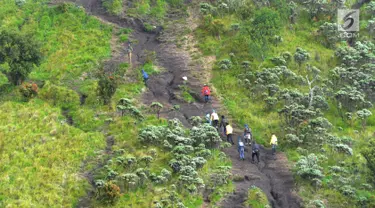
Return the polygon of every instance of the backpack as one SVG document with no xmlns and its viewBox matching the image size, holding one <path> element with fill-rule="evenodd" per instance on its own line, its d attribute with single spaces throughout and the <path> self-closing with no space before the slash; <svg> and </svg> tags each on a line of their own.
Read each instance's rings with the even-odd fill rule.
<svg viewBox="0 0 375 208">
<path fill-rule="evenodd" d="M 208 95 L 209 94 L 209 90 L 207 89 L 205 89 L 204 92 L 205 95 Z"/>
<path fill-rule="evenodd" d="M 246 125 L 245 130 L 246 133 L 251 133 L 251 131 L 248 125 L 247 127 Z"/>
</svg>

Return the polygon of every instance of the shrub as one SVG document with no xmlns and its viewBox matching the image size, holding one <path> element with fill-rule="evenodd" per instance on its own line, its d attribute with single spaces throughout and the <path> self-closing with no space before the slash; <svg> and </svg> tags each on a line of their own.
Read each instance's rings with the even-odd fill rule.
<svg viewBox="0 0 375 208">
<path fill-rule="evenodd" d="M 320 200 L 313 200 L 309 202 L 308 207 L 309 208 L 325 208 L 324 202 Z"/>
<path fill-rule="evenodd" d="M 102 200 L 107 203 L 113 204 L 121 195 L 120 189 L 113 181 L 109 181 L 105 183 L 104 186 L 99 188 L 100 189 L 99 194 L 100 192 L 99 199 Z"/>
<path fill-rule="evenodd" d="M 22 95 L 27 99 L 33 98 L 33 97 L 37 96 L 38 92 L 38 85 L 35 83 L 22 83 L 22 84 L 19 89 Z"/>
<path fill-rule="evenodd" d="M 194 142 L 196 145 L 202 143 L 210 147 L 214 147 L 218 146 L 218 145 L 221 140 L 221 139 L 216 129 L 208 124 L 203 124 L 197 127 L 193 127 L 190 132 L 190 137 Z"/>
<path fill-rule="evenodd" d="M 348 155 L 353 155 L 352 147 L 351 149 L 348 145 L 344 144 L 337 144 L 336 143 L 335 148 L 336 151 L 344 153 Z"/>
<path fill-rule="evenodd" d="M 297 145 L 302 143 L 304 141 L 302 140 L 297 136 L 293 134 L 287 134 L 285 137 L 286 141 L 291 144 L 293 145 Z"/>
<path fill-rule="evenodd" d="M 117 83 L 114 77 L 110 76 L 102 75 L 104 76 L 100 76 L 98 84 L 98 96 L 100 97 L 104 104 L 105 105 L 109 104 L 112 97 L 115 93 L 117 88 Z"/>
<path fill-rule="evenodd" d="M 198 116 L 193 116 L 191 117 L 190 117 L 189 121 L 192 126 L 200 126 L 198 125 L 202 124 L 202 118 Z"/>
<path fill-rule="evenodd" d="M 296 50 L 295 54 L 294 55 L 294 59 L 297 64 L 298 62 L 299 67 L 301 67 L 301 65 L 305 62 L 310 59 L 310 54 L 305 50 L 299 47 Z"/>
<path fill-rule="evenodd" d="M 251 207 L 270 207 L 269 204 L 267 197 L 263 191 L 259 188 L 255 186 L 251 186 L 249 190 L 248 191 L 248 198 L 246 202 L 245 201 L 246 205 L 247 205 Z"/>
<path fill-rule="evenodd" d="M 295 166 L 297 174 L 298 175 L 304 178 L 311 179 L 317 178 L 321 178 L 324 176 L 322 172 L 321 171 L 322 168 L 318 165 L 318 158 L 315 154 L 311 154 L 306 157 L 307 156 L 302 156 L 298 161 Z"/>
<path fill-rule="evenodd" d="M 140 161 L 144 163 L 146 163 L 144 164 L 148 167 L 153 160 L 153 157 L 149 156 L 144 156 L 140 158 Z"/>
<path fill-rule="evenodd" d="M 39 97 L 45 100 L 52 105 L 56 106 L 57 105 L 63 108 L 71 108 L 79 105 L 80 101 L 79 96 L 75 91 L 68 89 L 67 88 L 54 85 L 47 81 L 41 90 L 40 89 Z"/>
<path fill-rule="evenodd" d="M 373 138 L 372 137 L 364 147 L 361 152 L 365 159 L 366 159 L 367 163 L 367 165 L 371 171 L 375 174 L 375 139 Z"/>
<path fill-rule="evenodd" d="M 31 36 L 27 36 L 14 32 L 4 31 L 0 31 L 0 45 L 2 46 L 0 49 L 0 65 L 7 64 L 9 69 L 1 72 L 8 76 L 9 81 L 16 85 L 21 84 L 27 77 L 34 67 L 34 65 L 39 66 L 42 60 L 42 54 L 40 50 L 40 46 Z"/>
</svg>

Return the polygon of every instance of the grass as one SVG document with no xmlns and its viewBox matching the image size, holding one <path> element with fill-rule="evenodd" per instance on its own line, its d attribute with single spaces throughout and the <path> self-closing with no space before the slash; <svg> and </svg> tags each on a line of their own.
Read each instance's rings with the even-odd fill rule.
<svg viewBox="0 0 375 208">
<path fill-rule="evenodd" d="M 115 15 L 119 15 L 123 13 L 123 1 L 121 0 L 102 0 L 103 5 L 107 10 L 109 13 Z"/>
<path fill-rule="evenodd" d="M 84 71 L 88 71 L 94 68 L 99 64 L 98 60 L 110 56 L 110 45 L 108 44 L 112 35 L 112 27 L 104 25 L 98 20 L 85 14 L 83 9 L 69 4 L 65 4 L 61 6 L 48 7 L 43 0 L 33 1 L 27 1 L 21 8 L 15 5 L 14 1 L 8 0 L 4 0 L 0 9 L 0 16 L 4 16 L 0 21 L 0 29 L 15 30 L 20 30 L 22 33 L 31 34 L 42 44 L 42 51 L 45 58 L 40 67 L 38 67 L 30 74 L 30 78 L 34 80 L 50 80 L 54 82 L 58 82 L 68 80 L 74 80 L 81 76 Z"/>
<path fill-rule="evenodd" d="M 249 206 L 252 208 L 269 208 L 270 206 L 267 197 L 260 188 L 253 186 L 248 190 L 248 199 L 246 200 L 245 205 Z"/>
<path fill-rule="evenodd" d="M 105 143 L 102 134 L 92 132 L 86 133 L 79 129 L 70 126 L 66 124 L 60 110 L 51 106 L 37 98 L 28 103 L 24 104 L 12 102 L 7 102 L 0 105 L 0 138 L 1 148 L 0 169 L 2 173 L 0 180 L 1 187 L 0 194 L 1 198 L 0 203 L 0 207 L 29 207 L 31 206 L 40 207 L 44 206 L 53 207 L 57 206 L 62 207 L 71 206 L 77 202 L 78 198 L 85 194 L 85 190 L 88 186 L 86 179 L 79 175 L 81 162 L 95 156 L 95 150 L 104 148 Z"/>
</svg>

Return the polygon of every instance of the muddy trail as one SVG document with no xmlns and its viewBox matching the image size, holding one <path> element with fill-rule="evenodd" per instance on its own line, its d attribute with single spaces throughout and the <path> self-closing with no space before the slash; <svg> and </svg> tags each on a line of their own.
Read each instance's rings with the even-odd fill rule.
<svg viewBox="0 0 375 208">
<path fill-rule="evenodd" d="M 167 118 L 177 118 L 187 127 L 191 127 L 188 120 L 191 116 L 202 116 L 214 109 L 219 112 L 223 112 L 222 106 L 218 100 L 214 98 L 209 104 L 204 104 L 202 99 L 199 93 L 203 83 L 203 77 L 205 73 L 201 72 L 203 65 L 193 60 L 188 50 L 176 47 L 176 33 L 180 28 L 178 24 L 173 24 L 164 29 L 160 27 L 156 26 L 155 31 L 149 32 L 145 32 L 142 21 L 137 19 L 129 18 L 121 18 L 107 14 L 101 4 L 101 0 L 71 0 L 75 3 L 84 7 L 87 13 L 95 16 L 105 23 L 113 25 L 118 28 L 133 28 L 133 33 L 131 38 L 134 43 L 131 58 L 132 70 L 139 70 L 139 66 L 143 65 L 147 56 L 148 51 L 155 51 L 156 55 L 156 64 L 162 69 L 160 73 L 152 75 L 147 82 L 147 89 L 143 96 L 142 100 L 145 105 L 149 105 L 153 102 L 159 102 L 163 104 L 165 110 L 160 115 Z M 240 162 L 236 145 L 226 149 L 225 152 L 231 159 L 233 163 L 233 168 L 232 172 L 236 177 L 242 179 L 234 182 L 236 186 L 235 191 L 224 198 L 219 206 L 231 208 L 234 207 L 245 207 L 243 204 L 247 197 L 248 189 L 253 185 L 262 189 L 266 194 L 273 207 L 283 207 L 288 208 L 301 207 L 299 197 L 293 192 L 294 184 L 292 175 L 287 164 L 287 160 L 284 154 L 279 153 L 273 157 L 268 148 L 261 151 L 261 161 L 258 165 L 249 163 L 251 155 L 248 147 L 246 154 L 246 160 Z M 126 44 L 120 44 L 112 48 L 113 57 L 105 62 L 105 68 L 111 68 L 115 65 L 128 60 Z M 195 98 L 195 102 L 188 103 L 182 99 L 182 91 L 180 86 L 185 85 L 191 94 Z M 87 196 L 80 200 L 78 207 L 90 207 L 90 198 L 94 195 L 91 190 Z M 107 136 L 107 146 L 105 151 L 108 157 L 111 153 L 111 146 L 115 143 L 115 139 L 111 136 Z M 100 165 L 94 169 L 89 171 L 86 176 L 93 186 L 93 174 Z M 187 76 L 188 81 L 184 84 L 182 77 Z M 177 105 L 179 106 L 179 110 L 169 110 Z M 209 204 L 208 199 L 203 207 L 205 207 Z M 125 81 L 132 81 L 132 76 L 128 80 Z M 240 130 L 236 130 L 240 135 Z M 233 138 L 237 138 L 236 134 Z"/>
</svg>

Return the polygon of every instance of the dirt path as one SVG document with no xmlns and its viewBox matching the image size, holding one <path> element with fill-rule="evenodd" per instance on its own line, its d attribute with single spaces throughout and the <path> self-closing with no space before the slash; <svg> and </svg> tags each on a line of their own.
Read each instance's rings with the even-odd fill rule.
<svg viewBox="0 0 375 208">
<path fill-rule="evenodd" d="M 209 68 L 204 64 L 192 59 L 191 53 L 200 53 L 195 49 L 188 49 L 187 42 L 184 47 L 178 48 L 176 43 L 178 34 L 187 22 L 171 24 L 160 33 L 147 33 L 143 31 L 141 22 L 135 19 L 114 17 L 105 13 L 100 0 L 73 0 L 73 2 L 83 6 L 88 13 L 95 16 L 105 23 L 112 24 L 119 28 L 127 27 L 134 30 L 132 38 L 136 40 L 137 44 L 133 46 L 132 61 L 133 69 L 143 64 L 146 51 L 155 51 L 156 55 L 157 65 L 164 69 L 161 73 L 151 76 L 147 84 L 148 90 L 144 93 L 143 100 L 144 104 L 148 105 L 156 101 L 162 103 L 165 109 L 169 109 L 176 105 L 181 106 L 179 111 L 166 110 L 161 115 L 168 118 L 178 118 L 185 126 L 190 127 L 188 120 L 191 116 L 202 116 L 214 109 L 219 112 L 223 112 L 222 106 L 219 101 L 215 99 L 209 104 L 203 104 L 199 93 L 192 94 L 196 101 L 192 103 L 187 103 L 181 99 L 182 92 L 179 86 L 183 84 L 182 76 L 187 76 L 188 80 L 187 85 L 191 92 L 200 92 L 203 78 L 208 73 L 202 72 L 202 68 Z M 236 184 L 235 192 L 226 197 L 220 204 L 221 207 L 244 207 L 242 203 L 246 200 L 248 188 L 252 185 L 259 187 L 266 193 L 273 207 L 282 207 L 289 208 L 300 207 L 299 203 L 299 199 L 293 192 L 294 184 L 292 175 L 289 170 L 288 164 L 284 154 L 278 153 L 274 158 L 268 149 L 261 150 L 261 164 L 255 165 L 250 163 L 250 151 L 246 152 L 246 161 L 239 161 L 236 145 L 225 150 L 226 154 L 230 157 L 233 163 L 233 175 L 244 179 L 234 183 Z M 126 48 L 124 44 L 113 47 L 114 57 L 105 64 L 111 69 L 112 64 L 117 64 L 126 60 Z M 88 196 L 77 207 L 89 207 Z M 115 142 L 115 138 L 112 138 L 107 141 L 110 147 Z M 186 36 L 187 41 L 191 41 L 192 37 L 191 34 Z M 192 21 L 191 16 L 187 21 Z M 110 151 L 109 146 L 106 151 Z M 188 24 L 194 24 L 194 21 Z"/>
</svg>

